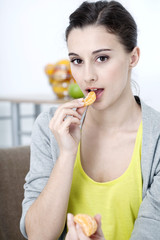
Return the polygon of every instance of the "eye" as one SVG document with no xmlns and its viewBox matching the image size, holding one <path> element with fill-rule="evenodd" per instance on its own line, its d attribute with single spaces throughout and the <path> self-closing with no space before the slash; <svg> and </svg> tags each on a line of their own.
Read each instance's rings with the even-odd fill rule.
<svg viewBox="0 0 160 240">
<path fill-rule="evenodd" d="M 107 56 L 100 56 L 97 58 L 97 62 L 105 62 L 110 58 Z"/>
<path fill-rule="evenodd" d="M 82 60 L 80 59 L 72 59 L 71 62 L 72 63 L 76 65 L 80 65 L 82 62 Z"/>
</svg>

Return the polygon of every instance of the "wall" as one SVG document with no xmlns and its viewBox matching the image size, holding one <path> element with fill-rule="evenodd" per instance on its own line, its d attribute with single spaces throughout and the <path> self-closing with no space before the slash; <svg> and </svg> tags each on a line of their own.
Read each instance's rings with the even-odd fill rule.
<svg viewBox="0 0 160 240">
<path fill-rule="evenodd" d="M 56 1 L 52 0 L 29 0 L 25 1 L 17 0 L 1 0 L 0 3 L 0 87 L 0 97 L 3 96 L 33 94 L 53 94 L 44 73 L 44 69 L 45 65 L 67 57 L 67 51 L 64 34 L 66 28 L 68 24 L 68 15 L 83 1 L 77 0 L 71 0 L 67 1 L 63 0 Z M 140 88 L 140 96 L 149 104 L 160 111 L 160 97 L 159 93 L 160 85 L 160 72 L 159 61 L 160 49 L 159 45 L 160 39 L 160 31 L 158 27 L 160 20 L 160 1 L 156 0 L 152 1 L 148 0 L 121 0 L 125 7 L 129 9 L 134 17 L 138 25 L 138 30 L 139 34 L 138 43 L 141 49 L 141 58 L 139 63 L 133 73 L 133 78 L 138 84 Z M 9 120 L 4 121 L 0 121 L 0 146 L 11 146 L 11 140 L 10 133 L 11 129 Z M 0 115 L 9 115 L 10 111 L 10 107 L 8 103 L 0 103 Z M 32 112 L 32 107 L 24 105 L 22 109 L 26 112 Z M 31 129 L 33 123 L 28 120 L 24 125 Z M 23 144 L 30 143 L 28 138 Z"/>
<path fill-rule="evenodd" d="M 143 99 L 150 105 L 160 111 L 160 96 L 159 92 L 160 86 L 160 72 L 159 61 L 160 49 L 159 45 L 160 41 L 160 31 L 158 26 L 160 19 L 160 1 L 158 0 L 153 1 L 145 0 L 137 1 L 130 1 L 130 7 L 132 11 L 138 25 L 138 35 L 139 33 L 138 42 L 139 46 L 141 50 L 141 57 L 139 63 L 135 69 L 134 73 L 135 73 L 134 77 L 140 87 L 140 94 Z"/>
</svg>

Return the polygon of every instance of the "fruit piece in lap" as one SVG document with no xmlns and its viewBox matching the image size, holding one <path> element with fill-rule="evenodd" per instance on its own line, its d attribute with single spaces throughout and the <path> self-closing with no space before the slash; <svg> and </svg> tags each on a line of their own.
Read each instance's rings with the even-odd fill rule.
<svg viewBox="0 0 160 240">
<path fill-rule="evenodd" d="M 95 217 L 92 217 L 86 214 L 78 214 L 74 216 L 74 222 L 79 224 L 81 227 L 85 235 L 89 237 L 90 236 L 94 234 L 96 232 L 97 228 L 97 223 L 95 219 L 93 218 Z"/>
</svg>

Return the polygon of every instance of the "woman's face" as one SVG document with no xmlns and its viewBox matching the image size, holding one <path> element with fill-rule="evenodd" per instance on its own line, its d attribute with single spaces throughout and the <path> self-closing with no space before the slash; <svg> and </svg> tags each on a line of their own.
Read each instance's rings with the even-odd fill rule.
<svg viewBox="0 0 160 240">
<path fill-rule="evenodd" d="M 101 109 L 114 104 L 114 103 L 119 101 L 122 97 L 126 96 L 131 93 L 130 84 L 130 75 L 131 69 L 130 64 L 131 58 L 131 54 L 126 52 L 123 45 L 119 41 L 118 37 L 116 35 L 108 33 L 103 26 L 89 26 L 82 28 L 78 28 L 72 29 L 68 37 L 68 42 L 67 40 L 70 62 L 71 60 L 71 69 L 73 76 L 77 82 L 84 94 L 87 95 L 90 90 L 94 90 L 97 96 L 96 101 L 93 105 L 93 107 L 97 107 Z"/>
</svg>

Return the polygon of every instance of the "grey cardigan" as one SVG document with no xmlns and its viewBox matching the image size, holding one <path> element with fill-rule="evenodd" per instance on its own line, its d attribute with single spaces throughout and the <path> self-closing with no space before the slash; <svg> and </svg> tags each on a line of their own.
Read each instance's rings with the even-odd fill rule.
<svg viewBox="0 0 160 240">
<path fill-rule="evenodd" d="M 141 104 L 142 112 L 143 131 L 142 146 L 141 163 L 143 186 L 142 204 L 141 205 L 139 211 L 130 240 L 160 240 L 160 113 L 148 106 L 137 97 L 135 97 L 137 102 Z M 46 112 L 44 112 L 39 115 L 35 122 L 32 133 L 31 152 L 30 170 L 25 178 L 26 182 L 24 186 L 25 192 L 24 199 L 22 205 L 22 214 L 20 224 L 20 229 L 25 238 L 27 238 L 24 221 L 27 210 L 39 195 L 45 186 L 59 154 L 59 149 L 56 140 L 48 127 L 50 120 L 54 114 L 56 108 L 51 108 Z M 65 228 L 64 231 L 59 239 L 63 239 L 67 230 Z"/>
</svg>

